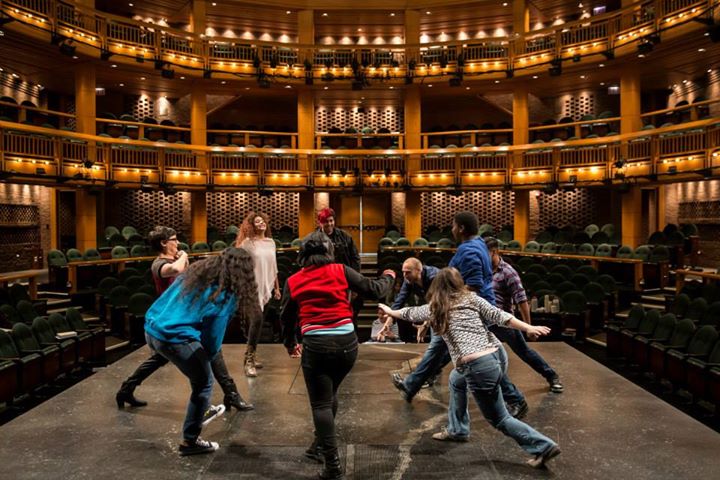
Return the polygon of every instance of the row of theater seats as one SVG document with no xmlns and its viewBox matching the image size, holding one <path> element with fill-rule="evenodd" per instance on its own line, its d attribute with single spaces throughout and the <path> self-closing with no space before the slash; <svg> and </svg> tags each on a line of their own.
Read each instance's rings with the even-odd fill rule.
<svg viewBox="0 0 720 480">
<path fill-rule="evenodd" d="M 696 313 L 688 309 L 682 318 L 672 312 L 664 313 L 655 309 L 646 310 L 640 305 L 633 306 L 624 322 L 617 321 L 607 327 L 607 350 L 609 358 L 623 358 L 626 364 L 653 375 L 655 379 L 669 381 L 674 390 L 680 389 L 685 390 L 693 395 L 694 400 L 710 400 L 720 407 L 720 341 L 718 317 L 720 313 L 720 302 L 715 302 L 698 318 L 694 318 Z"/>
<path fill-rule="evenodd" d="M 149 269 L 143 269 L 128 267 L 117 273 L 103 277 L 97 284 L 97 289 L 94 297 L 95 309 L 100 319 L 113 334 L 128 339 L 134 344 L 144 344 L 144 315 L 156 298 L 156 289 Z"/>
<path fill-rule="evenodd" d="M 70 373 L 79 368 L 85 368 L 104 363 L 105 353 L 105 333 L 102 327 L 86 323 L 78 310 L 69 307 L 64 314 L 53 313 L 46 317 L 38 316 L 29 323 L 17 320 L 10 329 L 4 328 L 0 329 L 0 403 L 11 402 L 18 396 L 31 393 L 36 389 L 52 383 L 60 377 Z"/>
</svg>

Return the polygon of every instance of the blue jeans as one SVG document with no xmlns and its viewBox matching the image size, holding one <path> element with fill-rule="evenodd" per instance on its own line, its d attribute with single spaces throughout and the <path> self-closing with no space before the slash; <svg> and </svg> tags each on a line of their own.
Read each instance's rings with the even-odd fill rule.
<svg viewBox="0 0 720 480">
<path fill-rule="evenodd" d="M 202 427 L 203 415 L 209 407 L 213 381 L 211 366 L 211 360 L 200 342 L 171 343 L 162 341 L 146 333 L 146 341 L 153 352 L 160 354 L 175 365 L 189 379 L 191 386 L 191 394 L 183 427 L 183 440 L 192 443 L 199 437 Z"/>
<path fill-rule="evenodd" d="M 467 403 L 468 391 L 467 383 L 465 377 L 453 369 L 450 374 L 448 383 L 450 394 L 448 408 L 448 432 L 455 436 L 468 436 L 470 431 L 470 421 Z M 504 365 L 503 374 L 499 383 L 501 388 L 502 398 L 508 404 L 515 404 L 525 402 L 524 396 L 510 380 L 507 374 L 507 354 L 502 344 L 496 353 L 501 359 Z"/>
<path fill-rule="evenodd" d="M 548 380 L 554 378 L 557 374 L 541 356 L 528 345 L 523 334 L 518 330 L 510 328 L 506 328 L 496 325 L 492 325 L 489 329 L 500 341 L 508 344 L 515 354 L 538 373 Z"/>
<path fill-rule="evenodd" d="M 473 395 L 485 419 L 495 428 L 507 436 L 512 438 L 528 453 L 532 455 L 539 455 L 556 444 L 550 439 L 523 422 L 510 416 L 506 408 L 500 387 L 500 383 L 507 370 L 507 358 L 505 352 L 500 348 L 496 352 L 482 356 L 466 364 L 459 365 L 453 370 L 451 377 L 462 377 Z"/>
<path fill-rule="evenodd" d="M 441 336 L 431 332 L 431 340 L 427 349 L 414 371 L 404 379 L 404 384 L 408 392 L 414 396 L 421 388 L 424 383 L 448 364 L 451 360 L 447 346 Z M 525 400 L 523 395 L 505 374 L 501 381 L 501 388 L 504 397 L 509 404 L 521 403 Z M 451 389 L 450 402 L 449 408 L 452 408 L 454 397 Z"/>
<path fill-rule="evenodd" d="M 428 347 L 420 361 L 412 373 L 405 377 L 404 382 L 406 389 L 411 395 L 415 395 L 421 388 L 424 383 L 448 364 L 451 360 L 447 346 L 441 336 L 435 334 L 431 330 L 431 338 Z"/>
</svg>

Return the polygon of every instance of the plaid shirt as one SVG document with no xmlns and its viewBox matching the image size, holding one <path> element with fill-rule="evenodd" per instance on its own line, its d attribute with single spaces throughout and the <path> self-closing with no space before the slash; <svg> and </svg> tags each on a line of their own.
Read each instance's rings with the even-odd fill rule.
<svg viewBox="0 0 720 480">
<path fill-rule="evenodd" d="M 499 263 L 493 274 L 493 289 L 495 294 L 496 306 L 504 311 L 513 313 L 513 305 L 528 301 L 527 295 L 523 286 L 518 272 L 501 258 Z"/>
</svg>

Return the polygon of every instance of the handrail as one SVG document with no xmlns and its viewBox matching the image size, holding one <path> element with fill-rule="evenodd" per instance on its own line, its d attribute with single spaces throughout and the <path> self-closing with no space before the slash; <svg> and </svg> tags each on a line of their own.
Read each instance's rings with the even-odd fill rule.
<svg viewBox="0 0 720 480">
<path fill-rule="evenodd" d="M 16 108 L 20 110 L 24 110 L 36 112 L 59 117 L 70 118 L 75 118 L 74 114 L 67 113 L 38 107 L 33 107 L 25 105 L 10 102 L 0 101 L 0 106 L 12 108 Z"/>
<path fill-rule="evenodd" d="M 357 74 L 348 68 L 358 64 L 369 78 L 377 75 L 399 78 L 418 76 L 438 76 L 456 71 L 462 66 L 466 76 L 478 74 L 511 70 L 521 73 L 528 68 L 549 64 L 554 59 L 568 60 L 577 56 L 598 55 L 639 41 L 644 38 L 685 24 L 715 7 L 719 0 L 644 0 L 602 15 L 578 20 L 513 37 L 499 37 L 448 42 L 339 46 L 240 40 L 196 34 L 112 15 L 67 1 L 39 0 L 8 0 L 0 4 L 3 13 L 23 24 L 71 38 L 77 43 L 133 60 L 157 60 L 193 71 L 213 71 L 256 77 L 258 63 L 269 75 L 280 69 L 282 74 L 296 80 L 305 79 L 308 74 L 316 78 L 326 75 L 329 69 L 340 69 L 343 78 L 353 79 Z"/>
<path fill-rule="evenodd" d="M 3 179 L 12 178 L 41 183 L 56 182 L 80 185 L 109 184 L 127 188 L 161 186 L 170 184 L 199 189 L 210 185 L 222 188 L 276 188 L 294 190 L 316 187 L 326 189 L 363 188 L 434 190 L 500 188 L 507 185 L 523 188 L 536 188 L 540 186 L 585 185 L 656 181 L 662 176 L 699 174 L 706 178 L 720 174 L 720 117 L 656 129 L 606 137 L 539 144 L 431 149 L 315 149 L 205 146 L 111 138 L 0 121 L 0 164 Z"/>
<path fill-rule="evenodd" d="M 141 121 L 131 121 L 107 118 L 101 117 L 97 117 L 96 120 L 97 123 L 101 123 L 116 124 L 130 126 L 144 127 L 146 129 L 162 129 L 175 131 L 190 132 L 192 128 L 188 127 L 184 127 L 158 124 L 145 123 Z"/>
</svg>

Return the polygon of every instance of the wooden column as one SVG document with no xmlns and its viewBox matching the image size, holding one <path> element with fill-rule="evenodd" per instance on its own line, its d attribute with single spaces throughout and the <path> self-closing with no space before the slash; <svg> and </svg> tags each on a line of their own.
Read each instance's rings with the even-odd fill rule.
<svg viewBox="0 0 720 480">
<path fill-rule="evenodd" d="M 191 196 L 191 241 L 190 245 L 195 242 L 207 242 L 207 226 L 208 222 L 206 192 L 204 191 L 192 191 Z M 242 215 L 244 212 L 238 212 L 238 215 Z"/>
<path fill-rule="evenodd" d="M 58 198 L 59 191 L 55 188 L 50 188 L 50 194 L 49 192 L 50 202 L 50 213 L 49 232 L 48 232 L 50 239 L 50 249 L 58 249 L 59 242 L 58 235 Z"/>
<path fill-rule="evenodd" d="M 408 85 L 405 91 L 404 108 L 405 140 L 406 149 L 421 149 L 421 98 L 420 85 Z M 407 191 L 406 196 L 405 229 L 404 233 L 405 237 L 413 241 L 422 235 L 421 205 L 420 192 L 414 191 Z M 418 171 L 420 167 L 420 155 L 410 155 L 407 159 L 406 168 L 408 176 Z"/>
<path fill-rule="evenodd" d="M 297 105 L 298 131 L 298 149 L 313 149 L 315 138 L 315 123 L 314 92 L 309 86 L 301 88 L 298 94 Z M 298 233 L 301 238 L 315 229 L 316 225 L 315 216 L 314 193 L 310 191 L 300 193 L 299 206 Z M 309 179 L 312 177 L 312 160 L 310 156 L 306 155 L 299 155 L 299 166 L 300 170 L 307 173 Z"/>
<path fill-rule="evenodd" d="M 405 10 L 405 43 L 412 45 L 419 45 L 420 41 L 420 24 L 421 12 L 418 10 Z M 408 62 L 411 60 L 419 61 L 419 48 L 413 47 L 409 47 L 406 51 L 406 59 Z"/>
<path fill-rule="evenodd" d="M 529 143 L 529 130 L 528 89 L 526 84 L 522 83 L 514 88 L 513 93 L 513 144 L 517 145 Z"/>
<path fill-rule="evenodd" d="M 627 65 L 623 68 L 621 72 L 620 90 L 621 110 L 621 134 L 631 133 L 638 131 L 642 128 L 641 111 L 641 78 L 639 70 L 635 67 Z"/>
<path fill-rule="evenodd" d="M 190 25 L 191 32 L 198 34 L 205 34 L 206 26 L 206 16 L 207 4 L 206 0 L 192 0 L 189 25 Z"/>
<path fill-rule="evenodd" d="M 530 190 L 515 190 L 514 195 L 514 239 L 520 242 L 523 246 L 530 240 Z"/>
<path fill-rule="evenodd" d="M 514 0 L 512 5 L 513 13 L 513 32 L 522 35 L 529 31 L 530 25 L 529 8 L 526 0 Z"/>
<path fill-rule="evenodd" d="M 308 48 L 310 46 L 315 44 L 314 19 L 314 10 L 300 10 L 298 13 L 298 42 L 302 45 L 299 58 L 300 62 L 304 62 L 306 59 L 312 61 L 313 54 L 312 49 Z"/>
<path fill-rule="evenodd" d="M 75 90 L 76 124 L 77 133 L 96 135 L 96 96 L 95 92 L 96 82 L 96 74 L 94 66 L 90 64 L 80 64 L 75 69 Z M 98 199 L 97 195 L 90 195 L 86 190 L 78 189 L 76 193 L 76 248 L 84 251 L 89 248 L 97 248 L 97 219 Z M 94 161 L 96 158 L 94 144 L 88 147 L 88 159 Z"/>
<path fill-rule="evenodd" d="M 92 248 L 96 248 L 97 244 L 97 196 L 90 194 L 86 189 L 78 189 L 75 194 L 76 202 L 76 212 L 75 216 L 76 228 L 76 248 L 82 251 Z"/>
<path fill-rule="evenodd" d="M 621 206 L 622 212 L 622 244 L 635 248 L 643 243 L 642 230 L 642 192 L 640 187 L 632 186 L 627 193 L 622 194 Z"/>
<path fill-rule="evenodd" d="M 656 219 L 657 219 L 654 231 L 662 231 L 666 225 L 666 212 L 667 186 L 662 184 L 656 187 L 655 195 L 656 207 Z"/>
<path fill-rule="evenodd" d="M 207 100 L 205 87 L 200 80 L 196 80 L 191 89 L 191 143 L 194 145 L 206 145 L 207 141 Z M 208 222 L 206 192 L 191 192 L 191 216 L 192 242 L 203 242 L 207 241 L 207 226 Z M 207 171 L 208 165 L 206 155 L 198 155 L 198 167 L 203 170 Z"/>
</svg>

